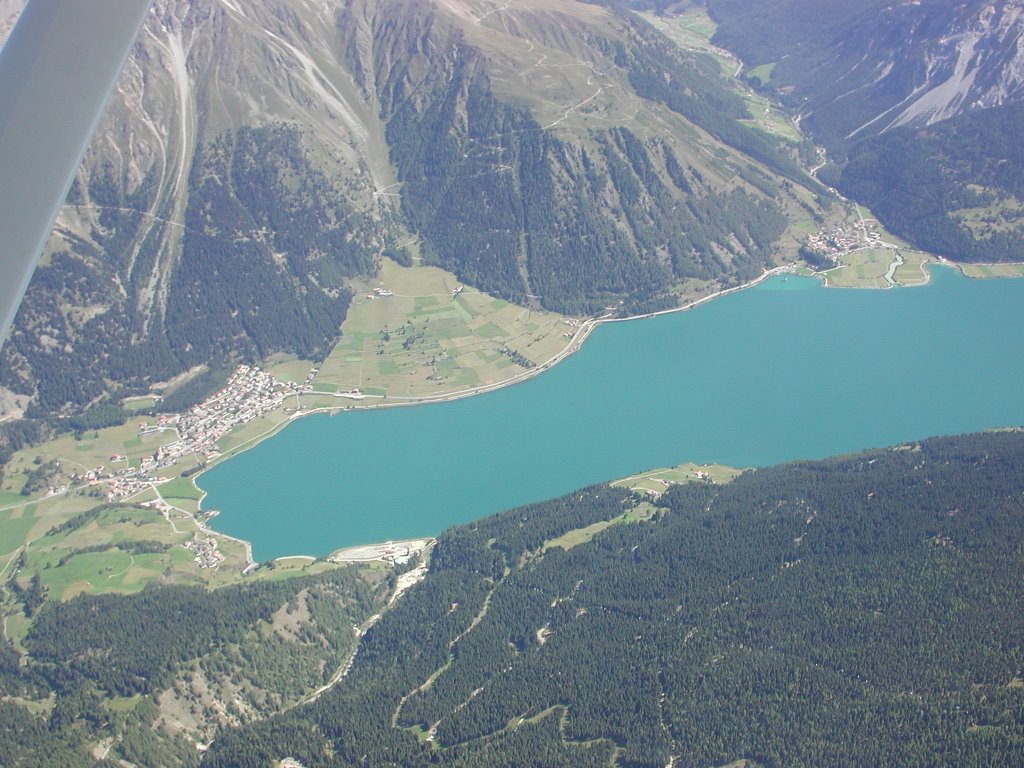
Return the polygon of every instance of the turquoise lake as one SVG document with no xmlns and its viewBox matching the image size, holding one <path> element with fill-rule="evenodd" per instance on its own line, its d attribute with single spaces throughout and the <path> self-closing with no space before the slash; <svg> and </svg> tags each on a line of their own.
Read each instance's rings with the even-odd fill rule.
<svg viewBox="0 0 1024 768">
<path fill-rule="evenodd" d="M 968 280 L 950 268 L 934 268 L 928 286 L 887 290 L 824 289 L 812 278 L 776 278 L 687 312 L 600 326 L 578 353 L 535 379 L 491 393 L 446 403 L 312 416 L 297 420 L 269 440 L 200 476 L 199 485 L 209 493 L 202 506 L 221 510 L 214 527 L 252 543 L 255 560 L 298 554 L 322 556 L 342 546 L 436 534 L 450 525 L 643 470 L 693 461 L 752 467 L 825 456 L 932 436 L 1024 424 L 1024 280 Z"/>
</svg>

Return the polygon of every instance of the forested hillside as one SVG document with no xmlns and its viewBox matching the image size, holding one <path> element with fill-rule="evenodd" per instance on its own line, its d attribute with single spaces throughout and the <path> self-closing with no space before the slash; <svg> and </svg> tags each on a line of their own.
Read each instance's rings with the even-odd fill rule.
<svg viewBox="0 0 1024 768">
<path fill-rule="evenodd" d="M 139 765 L 197 765 L 200 756 L 194 741 L 294 703 L 299 697 L 325 682 L 351 653 L 355 640 L 353 625 L 363 622 L 373 611 L 380 594 L 381 579 L 367 579 L 351 568 L 318 575 L 223 588 L 210 592 L 199 587 L 153 585 L 136 595 L 81 596 L 66 603 L 49 602 L 39 611 L 24 643 L 28 653 L 22 657 L 6 638 L 0 644 L 0 752 L 5 766 L 23 768 L 96 766 L 95 750 L 106 755 L 100 764 L 115 765 L 124 760 Z"/>
<path fill-rule="evenodd" d="M 221 735 L 203 761 L 208 766 L 265 765 L 289 755 L 308 765 L 608 765 L 721 765 L 745 758 L 758 765 L 1010 765 L 1024 761 L 1024 607 L 1021 583 L 1024 434 L 1016 432 L 938 439 L 892 449 L 747 473 L 727 486 L 695 485 L 673 487 L 657 503 L 660 510 L 650 521 L 615 525 L 569 549 L 543 546 L 565 532 L 619 516 L 639 502 L 624 491 L 594 486 L 553 502 L 522 508 L 449 531 L 439 540 L 427 580 L 404 597 L 365 637 L 346 682 L 310 706 Z"/>
<path fill-rule="evenodd" d="M 375 226 L 368 218 L 348 208 L 334 181 L 312 165 L 295 126 L 273 124 L 226 134 L 197 152 L 192 171 L 180 255 L 169 280 L 153 277 L 160 272 L 161 229 L 143 228 L 153 189 L 147 184 L 127 193 L 124 179 L 93 175 L 87 192 L 74 188 L 102 211 L 90 240 L 78 239 L 39 268 L 24 301 L 17 325 L 4 348 L 5 364 L 0 367 L 0 383 L 16 392 L 35 395 L 36 413 L 59 411 L 66 404 L 86 405 L 108 391 L 112 379 L 127 391 L 141 391 L 196 364 L 256 361 L 278 350 L 313 358 L 325 354 L 345 315 L 350 294 L 344 279 L 373 269 Z M 129 297 L 150 293 L 156 309 L 150 318 Z M 118 276 L 127 273 L 129 285 L 120 287 Z"/>
<path fill-rule="evenodd" d="M 845 194 L 870 206 L 884 224 L 925 249 L 958 261 L 1020 261 L 1024 256 L 1024 102 L 967 114 L 939 123 L 926 130 L 901 128 L 854 146 L 844 167 L 833 176 Z"/>
<path fill-rule="evenodd" d="M 411 231 L 419 233 L 421 254 L 485 290 L 521 303 L 532 297 L 548 308 L 571 313 L 596 313 L 623 300 L 630 311 L 673 306 L 670 288 L 687 277 L 730 284 L 752 278 L 773 262 L 774 245 L 789 223 L 781 183 L 784 178 L 813 186 L 794 160 L 795 148 L 741 123 L 749 116 L 745 102 L 730 89 L 715 60 L 684 52 L 640 19 L 623 12 L 580 10 L 577 3 L 553 3 L 547 20 L 530 8 L 493 14 L 483 32 L 471 24 L 449 25 L 426 6 L 404 3 L 395 43 L 414 54 L 395 58 L 392 49 L 359 50 L 360 36 L 384 37 L 380 24 L 395 27 L 391 15 L 379 14 L 368 22 L 352 13 L 342 15 L 342 30 L 360 86 L 379 98 L 391 158 L 402 186 L 401 205 Z M 570 108 L 556 118 L 558 104 L 543 91 L 532 93 L 525 72 L 546 69 L 547 58 L 565 60 L 560 96 Z M 718 154 L 715 163 L 699 156 L 701 146 Z M 632 103 L 639 114 L 625 115 L 623 104 Z M 510 74 L 502 57 L 517 57 Z M 536 54 L 519 61 L 525 44 Z M 652 120 L 666 126 L 665 131 L 651 131 Z"/>
</svg>

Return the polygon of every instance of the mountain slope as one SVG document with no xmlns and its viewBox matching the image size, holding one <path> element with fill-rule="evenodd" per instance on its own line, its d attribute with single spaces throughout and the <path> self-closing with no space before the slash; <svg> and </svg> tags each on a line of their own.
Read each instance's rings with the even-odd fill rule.
<svg viewBox="0 0 1024 768">
<path fill-rule="evenodd" d="M 279 350 L 317 360 L 335 340 L 347 307 L 349 279 L 373 273 L 382 252 L 406 264 L 413 255 L 456 272 L 459 278 L 501 297 L 569 312 L 638 311 L 675 305 L 675 287 L 688 278 L 731 285 L 757 274 L 794 243 L 780 240 L 792 219 L 817 215 L 812 186 L 794 160 L 796 148 L 746 125 L 747 107 L 710 57 L 683 52 L 628 11 L 564 0 L 507 5 L 459 0 L 314 3 L 310 0 L 255 2 L 157 0 L 62 213 L 45 262 L 30 288 L 3 361 L 0 386 L 34 397 L 34 414 L 84 407 L 112 392 L 142 391 L 181 372 L 262 359 Z"/>
<path fill-rule="evenodd" d="M 268 4 L 249 11 L 257 21 L 218 3 L 156 2 L 62 211 L 50 246 L 51 258 L 39 268 L 4 354 L 3 384 L 16 391 L 35 393 L 39 412 L 90 403 L 118 384 L 135 391 L 199 364 L 230 364 L 230 359 L 257 359 L 279 349 L 311 357 L 327 352 L 349 301 L 343 279 L 366 272 L 382 246 L 381 211 L 368 193 L 375 185 L 368 163 L 380 155 L 367 147 L 372 113 L 354 108 L 343 113 L 341 95 L 331 101 L 322 92 L 337 93 L 313 57 L 330 58 L 331 34 L 330 18 L 316 18 L 308 5 Z"/>
</svg>

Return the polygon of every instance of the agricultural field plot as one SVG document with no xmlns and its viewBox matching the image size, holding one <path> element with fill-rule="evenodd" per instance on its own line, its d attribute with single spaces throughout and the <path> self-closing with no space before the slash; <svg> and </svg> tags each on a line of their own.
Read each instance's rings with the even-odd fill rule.
<svg viewBox="0 0 1024 768">
<path fill-rule="evenodd" d="M 159 403 L 159 398 L 151 395 L 145 396 L 136 396 L 124 398 L 121 402 L 121 406 L 127 411 L 138 412 L 147 411 L 152 409 Z"/>
<path fill-rule="evenodd" d="M 638 14 L 679 46 L 685 50 L 706 52 L 714 55 L 722 67 L 723 73 L 733 73 L 738 65 L 737 60 L 726 52 L 713 46 L 710 40 L 717 29 L 717 25 L 704 10 L 695 8 L 677 15 L 663 17 L 652 13 L 644 13 Z"/>
<path fill-rule="evenodd" d="M 379 278 L 361 286 L 342 328 L 342 337 L 313 380 L 314 391 L 328 395 L 358 390 L 366 399 L 334 397 L 334 407 L 376 405 L 382 398 L 415 399 L 443 396 L 508 381 L 552 359 L 570 345 L 575 328 L 557 314 L 513 305 L 470 288 L 461 288 L 453 275 L 435 267 L 402 267 L 385 259 Z M 303 408 L 308 407 L 308 399 L 303 397 Z"/>
<path fill-rule="evenodd" d="M 177 439 L 177 433 L 171 428 L 142 435 L 141 423 L 152 423 L 152 419 L 144 416 L 137 419 L 132 419 L 125 425 L 87 432 L 77 438 L 70 433 L 43 444 L 26 448 L 16 453 L 5 468 L 5 479 L 0 491 L 19 493 L 27 476 L 42 463 L 56 461 L 60 466 L 60 473 L 53 481 L 68 479 L 72 473 L 81 475 L 102 467 L 112 471 L 125 466 L 136 467 L 143 456 L 152 455 L 159 447 Z M 115 461 L 114 456 L 124 457 Z"/>
<path fill-rule="evenodd" d="M 910 251 L 899 250 L 904 263 L 898 266 L 893 276 L 894 281 L 899 285 L 908 286 L 925 284 L 929 278 L 925 265 L 935 260 L 927 254 L 919 251 Z"/>
<path fill-rule="evenodd" d="M 287 400 L 283 408 L 270 411 L 261 416 L 234 428 L 230 432 L 219 439 L 216 444 L 223 455 L 214 461 L 221 461 L 230 456 L 235 454 L 274 432 L 290 419 L 298 404 L 293 400 Z M 308 402 L 302 401 L 303 408 L 308 408 Z M 340 403 L 334 402 L 335 407 Z M 216 462 L 209 462 L 209 466 Z"/>
<path fill-rule="evenodd" d="M 748 71 L 748 78 L 757 79 L 762 86 L 770 84 L 772 78 L 772 74 L 776 65 L 773 61 L 772 63 L 762 64 L 753 68 Z"/>
<path fill-rule="evenodd" d="M 693 9 L 680 15 L 671 17 L 660 17 L 654 14 L 641 14 L 644 18 L 684 50 L 705 52 L 716 58 L 724 75 L 735 77 L 742 71 L 739 60 L 730 53 L 713 45 L 710 38 L 714 35 L 718 25 L 701 9 Z M 801 142 L 804 137 L 789 117 L 765 96 L 755 92 L 741 79 L 737 78 L 734 82 L 735 89 L 747 104 L 750 120 L 746 121 L 750 126 L 793 142 Z M 757 79 L 763 84 L 770 79 L 773 64 L 760 66 L 750 71 L 749 76 Z"/>
<path fill-rule="evenodd" d="M 966 226 L 975 237 L 990 236 L 995 233 L 1013 233 L 1018 231 L 1024 223 L 1024 202 L 1013 195 L 1007 194 L 975 184 L 967 185 L 971 191 L 989 198 L 991 202 L 982 207 L 960 209 L 952 212 L 952 217 Z"/>
<path fill-rule="evenodd" d="M 614 525 L 648 520 L 658 512 L 657 498 L 672 485 L 699 482 L 722 484 L 729 482 L 746 470 L 715 464 L 703 464 L 686 463 L 675 467 L 653 469 L 611 482 L 612 487 L 618 486 L 649 495 L 651 502 L 644 501 L 612 520 L 600 521 L 578 529 L 571 530 L 560 536 L 547 541 L 542 545 L 544 550 L 558 547 L 566 550 L 590 540 L 600 532 Z"/>
<path fill-rule="evenodd" d="M 202 494 L 188 478 L 177 478 L 168 482 L 160 484 L 158 488 L 161 496 L 170 501 L 175 499 L 186 500 L 193 500 L 197 501 L 201 498 Z"/>
<path fill-rule="evenodd" d="M 305 380 L 311 369 L 315 364 L 309 361 L 297 357 L 293 355 L 277 354 L 265 362 L 264 369 L 281 381 L 301 382 Z"/>
<path fill-rule="evenodd" d="M 896 250 L 885 248 L 865 248 L 844 254 L 841 258 L 842 266 L 831 269 L 823 273 L 830 287 L 868 287 L 885 288 L 891 284 L 884 278 L 896 256 Z"/>
<path fill-rule="evenodd" d="M 655 496 L 665 492 L 671 485 L 695 482 L 728 483 L 745 470 L 716 464 L 698 465 L 691 462 L 674 467 L 654 469 L 614 481 L 609 485 L 629 488 L 630 490 L 642 492 Z"/>
<path fill-rule="evenodd" d="M 789 117 L 766 97 L 752 92 L 742 93 L 752 120 L 744 121 L 751 126 L 771 134 L 777 135 L 787 140 L 797 143 L 802 141 L 803 137 L 799 130 Z"/>
<path fill-rule="evenodd" d="M 646 502 L 642 502 L 623 514 L 611 520 L 597 522 L 578 529 L 571 530 L 560 536 L 549 540 L 543 544 L 542 549 L 560 548 L 566 550 L 589 541 L 600 532 L 614 525 L 637 522 L 648 520 L 658 511 L 657 507 Z"/>
<path fill-rule="evenodd" d="M 103 500 L 88 494 L 83 488 L 72 492 L 30 501 L 21 496 L 22 502 L 0 508 L 0 579 L 12 569 L 19 550 L 45 534 L 51 529 L 78 514 L 97 506 Z"/>
<path fill-rule="evenodd" d="M 231 579 L 230 572 L 238 573 L 247 563 L 243 546 L 223 537 L 217 537 L 218 548 L 225 560 L 217 569 L 201 569 L 193 562 L 196 552 L 183 546 L 197 536 L 208 538 L 190 519 L 175 519 L 173 525 L 157 511 L 126 506 L 88 512 L 69 519 L 63 528 L 58 528 L 33 542 L 24 558 L 25 564 L 17 579 L 26 583 L 37 573 L 50 599 L 67 599 L 79 593 L 136 592 L 150 582 L 158 580 L 200 584 L 225 583 Z"/>
<path fill-rule="evenodd" d="M 7 554 L 16 551 L 29 537 L 30 533 L 39 521 L 36 515 L 36 504 L 22 504 L 17 506 L 0 510 L 0 558 Z M 0 563 L 6 561 L 0 559 Z"/>
<path fill-rule="evenodd" d="M 193 518 L 173 513 L 169 519 L 155 509 L 126 505 L 86 509 L 75 514 L 26 516 L 27 520 L 43 529 L 31 533 L 32 538 L 21 557 L 21 567 L 15 579 L 25 588 L 37 574 L 49 600 L 66 600 L 81 593 L 136 592 L 152 582 L 186 584 L 214 587 L 237 582 L 248 564 L 247 551 L 243 543 L 200 527 Z M 279 579 L 302 572 L 313 573 L 338 566 L 320 561 L 295 560 L 256 570 L 246 579 Z M 200 567 L 195 561 L 198 539 L 208 549 L 211 538 L 216 542 L 216 550 L 221 558 L 216 568 Z M 2 543 L 6 547 L 14 541 L 6 536 Z M 0 564 L 6 563 L 11 557 L 3 557 Z M 23 533 L 20 545 L 28 540 Z"/>
<path fill-rule="evenodd" d="M 963 264 L 957 265 L 966 277 L 980 278 L 1024 277 L 1024 263 L 1006 263 L 1002 264 Z"/>
<path fill-rule="evenodd" d="M 936 259 L 931 255 L 914 249 L 884 228 L 867 208 L 852 203 L 840 208 L 835 206 L 832 214 L 816 233 L 812 233 L 808 242 L 812 243 L 816 240 L 827 242 L 828 256 L 838 265 L 813 273 L 823 278 L 828 286 L 848 288 L 885 288 L 896 284 L 909 286 L 927 283 L 928 277 L 923 265 Z"/>
<path fill-rule="evenodd" d="M 933 257 L 923 252 L 889 248 L 866 248 L 843 254 L 840 259 L 841 266 L 819 273 L 826 279 L 828 287 L 855 288 L 886 288 L 894 285 L 911 286 L 927 283 L 929 277 L 924 265 L 934 261 Z"/>
</svg>

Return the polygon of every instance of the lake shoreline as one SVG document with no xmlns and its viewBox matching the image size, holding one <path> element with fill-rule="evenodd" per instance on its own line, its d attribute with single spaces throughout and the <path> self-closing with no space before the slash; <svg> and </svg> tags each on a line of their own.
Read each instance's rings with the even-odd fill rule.
<svg viewBox="0 0 1024 768">
<path fill-rule="evenodd" d="M 553 368 L 580 350 L 596 328 L 603 324 L 647 319 L 688 311 L 722 297 L 754 287 L 774 276 L 795 273 L 795 265 L 783 265 L 766 270 L 760 275 L 747 283 L 722 289 L 678 307 L 620 318 L 606 317 L 590 318 L 582 322 L 565 348 L 545 362 L 505 381 L 452 393 L 420 398 L 392 398 L 391 402 L 359 408 L 360 411 L 451 402 L 507 388 L 527 381 Z M 202 505 L 208 494 L 198 483 L 203 474 L 228 460 L 248 451 L 277 434 L 289 425 L 306 416 L 321 414 L 333 416 L 353 409 L 351 405 L 337 405 L 297 411 L 273 427 L 226 452 L 190 478 L 200 495 L 197 506 L 202 512 Z M 207 531 L 228 537 L 245 545 L 249 566 L 254 565 L 251 542 L 216 529 L 209 525 L 215 515 L 201 524 Z M 278 560 L 301 558 L 318 560 L 314 555 L 292 554 L 271 559 Z M 384 542 L 368 542 L 366 546 L 382 544 Z M 325 393 L 314 393 L 320 397 Z"/>
<path fill-rule="evenodd" d="M 342 404 L 297 411 L 265 431 L 234 447 L 196 475 L 193 480 L 201 495 L 199 506 L 200 510 L 208 494 L 199 484 L 199 480 L 209 469 L 213 469 L 229 459 L 240 456 L 281 431 L 290 424 L 310 415 L 323 414 L 333 416 L 350 411 L 359 412 L 452 402 L 503 389 L 526 382 L 553 369 L 561 362 L 580 350 L 598 327 L 607 324 L 617 324 L 684 312 L 723 297 L 756 287 L 775 276 L 791 274 L 808 278 L 817 278 L 822 288 L 831 288 L 820 272 L 797 274 L 795 265 L 783 265 L 767 269 L 749 282 L 723 289 L 673 308 L 623 317 L 592 317 L 583 322 L 563 349 L 540 365 L 504 381 L 464 390 L 422 397 L 381 397 L 382 401 L 367 407 L 352 408 L 351 404 Z M 247 544 L 247 552 L 252 563 L 252 545 L 246 540 L 215 531 Z M 923 263 L 923 271 L 929 262 L 947 266 L 955 266 L 942 258 Z M 310 555 L 290 554 L 272 560 L 302 557 L 318 559 Z M 928 280 L 909 287 L 926 286 L 932 281 Z M 325 393 L 314 393 L 323 397 Z"/>
<path fill-rule="evenodd" d="M 546 362 L 505 381 L 468 390 L 420 398 L 387 398 L 387 402 L 381 402 L 371 406 L 354 409 L 350 406 L 323 406 L 293 413 L 279 423 L 242 444 L 233 448 L 194 477 L 197 481 L 208 469 L 212 469 L 228 459 L 240 455 L 278 433 L 284 427 L 300 418 L 311 414 L 324 413 L 331 415 L 350 410 L 359 411 L 414 405 L 425 405 L 462 400 L 480 394 L 508 388 L 512 385 L 525 382 L 549 370 L 581 349 L 584 343 L 598 326 L 607 323 L 620 323 L 626 320 L 637 320 L 685 312 L 719 298 L 756 286 L 773 277 L 795 273 L 795 266 L 787 265 L 766 270 L 756 278 L 741 285 L 723 289 L 675 308 L 623 318 L 601 317 L 588 319 L 581 324 L 566 347 Z M 206 490 L 201 489 L 200 509 L 207 496 Z M 799 275 L 805 277 L 822 277 L 816 273 Z M 285 555 L 286 558 L 301 556 L 312 557 L 308 555 Z"/>
<path fill-rule="evenodd" d="M 573 421 L 574 427 L 556 426 L 561 424 L 564 415 L 578 412 L 579 397 L 561 397 L 565 393 L 556 383 L 539 385 L 541 394 L 503 395 L 520 405 L 520 399 L 530 401 L 524 413 L 547 414 L 540 422 L 516 416 L 509 426 L 511 433 L 505 432 L 506 427 L 496 427 L 501 417 L 489 404 L 467 404 L 451 411 L 428 415 L 428 410 L 419 415 L 399 418 L 395 411 L 382 420 L 357 418 L 343 428 L 327 426 L 330 422 L 304 426 L 293 440 L 313 446 L 308 453 L 298 443 L 285 445 L 285 449 L 269 448 L 254 459 L 247 459 L 239 470 L 228 470 L 224 477 L 218 476 L 214 485 L 209 486 L 214 497 L 232 510 L 232 517 L 242 514 L 238 537 L 260 542 L 265 526 L 274 526 L 273 516 L 268 512 L 268 505 L 294 507 L 295 501 L 311 493 L 313 498 L 327 494 L 330 500 L 326 508 L 322 502 L 312 507 L 323 511 L 310 511 L 311 519 L 320 520 L 303 527 L 334 531 L 340 546 L 349 542 L 379 542 L 384 540 L 433 535 L 444 527 L 473 518 L 465 515 L 477 515 L 478 517 L 500 509 L 552 497 L 564 492 L 564 488 L 551 488 L 553 482 L 546 479 L 539 485 L 519 482 L 519 489 L 510 496 L 502 497 L 502 482 L 488 487 L 488 494 L 467 497 L 461 490 L 444 503 L 457 513 L 450 519 L 437 511 L 434 496 L 410 497 L 403 488 L 429 488 L 429 481 L 415 472 L 430 476 L 450 472 L 439 464 L 450 454 L 434 451 L 426 443 L 412 457 L 410 446 L 423 434 L 415 429 L 412 432 L 393 433 L 394 425 L 431 424 L 430 429 L 423 433 L 435 435 L 454 447 L 457 443 L 465 443 L 468 438 L 477 442 L 475 453 L 481 457 L 479 461 L 471 455 L 457 461 L 460 472 L 466 476 L 495 477 L 504 482 L 505 478 L 494 474 L 498 467 L 535 467 L 528 472 L 541 471 L 545 478 L 549 473 L 543 467 L 559 467 L 554 474 L 560 474 L 563 481 L 569 476 L 569 468 L 580 463 L 575 455 L 579 452 L 566 446 L 557 454 L 545 459 L 543 467 L 536 464 L 536 458 L 547 453 L 549 445 L 562 444 L 550 431 L 560 429 L 558 434 L 572 435 L 584 427 Z M 639 466 L 666 466 L 684 461 L 725 461 L 724 457 L 732 456 L 733 442 L 750 429 L 738 425 L 762 424 L 760 418 L 749 413 L 736 423 L 734 416 L 748 410 L 760 399 L 751 400 L 747 394 L 740 395 L 748 404 L 742 404 L 735 396 L 722 402 L 731 402 L 741 407 L 735 414 L 731 408 L 726 412 L 716 411 L 727 419 L 723 422 L 720 416 L 714 424 L 695 424 L 693 415 L 715 410 L 714 401 L 721 399 L 719 392 L 731 391 L 732 383 L 716 384 L 712 389 L 700 384 L 695 390 L 692 382 L 702 380 L 705 374 L 718 372 L 726 360 L 712 348 L 705 350 L 706 342 L 721 335 L 715 329 L 725 329 L 725 336 L 717 342 L 734 345 L 738 356 L 758 359 L 765 353 L 764 344 L 756 341 L 770 324 L 772 344 L 786 339 L 807 341 L 808 328 L 802 318 L 794 325 L 794 316 L 804 311 L 802 307 L 816 306 L 815 315 L 825 322 L 827 317 L 849 311 L 844 307 L 863 306 L 864 303 L 888 312 L 901 312 L 904 301 L 882 299 L 879 292 L 835 291 L 836 298 L 824 298 L 820 283 L 797 281 L 790 288 L 779 279 L 772 284 L 775 290 L 759 291 L 749 299 L 735 299 L 741 303 L 736 308 L 741 316 L 749 316 L 748 308 L 772 306 L 770 316 L 762 312 L 754 326 L 729 330 L 732 324 L 723 325 L 723 309 L 695 315 L 693 321 L 679 321 L 687 328 L 686 359 L 673 361 L 677 355 L 665 355 L 662 351 L 669 342 L 665 336 L 659 345 L 645 352 L 642 358 L 635 359 L 635 345 L 640 339 L 633 332 L 615 331 L 608 339 L 630 339 L 633 340 L 619 351 L 607 352 L 598 356 L 602 361 L 599 369 L 589 355 L 582 369 L 574 365 L 567 375 L 572 380 L 571 392 L 579 393 L 592 382 L 599 398 L 612 382 L 618 382 L 610 395 L 609 407 L 623 394 L 636 390 L 636 379 L 631 380 L 638 370 L 658 360 L 655 369 L 664 368 L 666 365 L 684 365 L 686 372 L 682 379 L 675 375 L 671 395 L 659 394 L 656 380 L 643 380 L 655 386 L 652 390 L 645 384 L 650 399 L 657 402 L 656 433 L 672 428 L 665 418 L 678 425 L 676 433 L 683 439 L 671 438 L 675 454 L 669 457 L 667 449 L 658 449 L 662 454 Z M 919 408 L 915 423 L 898 427 L 881 424 L 863 430 L 859 423 L 854 432 L 865 431 L 862 437 L 855 437 L 852 432 L 839 442 L 816 436 L 793 443 L 784 442 L 786 450 L 780 454 L 772 452 L 772 442 L 751 444 L 744 438 L 734 445 L 739 455 L 748 457 L 741 466 L 766 466 L 796 459 L 821 457 L 940 433 L 970 431 L 1022 423 L 1014 403 L 995 393 L 992 402 L 1006 403 L 998 418 L 972 417 L 964 423 L 934 418 L 930 415 L 938 412 L 936 407 L 926 412 Z M 465 400 L 474 394 L 508 388 L 510 384 L 521 383 L 553 368 L 558 362 L 579 351 L 598 325 L 615 323 L 621 326 L 624 317 L 594 317 L 575 332 L 570 343 L 543 366 L 523 372 L 523 375 L 487 387 L 423 398 L 401 399 L 389 397 L 372 408 L 408 406 L 411 404 Z M 940 281 L 940 293 L 933 297 L 906 292 L 906 301 L 922 308 L 930 307 L 928 314 L 936 316 L 936 327 L 942 326 L 947 313 L 943 313 L 940 306 L 958 300 L 962 290 L 979 297 L 979 289 L 970 289 L 968 285 L 973 282 L 960 272 L 929 269 L 934 284 L 940 275 L 944 279 Z M 374 466 L 417 467 L 400 487 L 374 487 L 370 497 L 361 488 L 366 484 L 351 474 L 353 468 L 365 464 L 368 456 L 380 452 L 381 446 L 389 439 L 387 453 L 375 458 Z M 793 267 L 779 267 L 763 272 L 752 282 L 715 292 L 668 311 L 631 316 L 629 320 L 682 312 L 713 300 L 758 285 L 778 275 L 793 272 Z M 773 401 L 769 413 L 780 409 L 799 421 L 808 413 L 806 406 L 814 406 L 816 400 L 807 400 L 799 395 L 803 382 L 785 385 L 786 399 Z M 317 408 L 292 414 L 241 445 L 234 447 L 232 454 L 237 457 L 293 421 L 312 413 L 334 414 L 344 410 L 367 411 L 371 409 Z M 589 458 L 590 474 L 572 477 L 585 477 L 580 486 L 628 475 L 634 468 L 618 466 L 605 458 L 594 464 Z M 300 534 L 277 540 L 279 545 L 268 539 L 270 549 L 291 555 L 294 552 L 320 551 L 318 540 L 306 541 Z M 863 365 L 856 366 L 843 376 L 844 384 L 851 376 L 856 379 L 873 366 L 880 353 L 873 346 Z M 233 493 L 241 476 L 250 487 L 259 486 L 262 490 L 255 497 L 251 492 L 238 498 L 224 494 Z M 627 440 L 642 450 L 635 457 L 638 460 L 654 448 L 648 445 L 648 434 L 634 435 Z M 517 446 L 515 457 L 506 455 L 506 450 L 487 446 L 494 442 L 497 435 L 506 435 L 501 439 L 508 445 L 510 436 Z M 377 527 L 367 521 L 369 510 L 384 508 L 393 511 L 383 517 L 388 519 Z M 845 398 L 848 403 L 858 402 L 872 389 L 867 380 Z M 691 380 L 686 406 L 678 413 L 681 400 L 678 396 L 680 382 Z M 1016 288 L 996 289 L 994 296 L 1016 296 Z M 944 347 L 932 349 L 929 359 L 945 359 Z M 797 296 L 793 301 L 777 295 L 780 289 L 785 294 L 792 287 Z M 478 474 L 477 465 L 498 462 L 496 467 L 483 470 L 486 474 Z M 818 345 L 825 344 L 825 349 L 835 345 L 819 333 L 813 335 L 819 337 Z M 905 367 L 905 356 L 897 356 L 894 362 L 897 371 Z M 751 381 L 751 373 L 742 373 L 731 381 Z M 991 327 L 991 321 L 983 321 L 985 310 L 975 316 L 974 323 L 987 323 Z M 787 340 L 776 354 L 789 354 L 782 350 L 792 347 L 795 342 Z M 516 413 L 515 403 L 497 410 L 504 413 Z M 519 433 L 528 428 L 532 432 L 524 444 Z M 699 360 L 719 360 L 715 366 L 702 366 Z M 608 370 L 609 352 L 619 363 Z M 785 423 L 770 427 L 776 432 L 790 428 Z M 946 345 L 959 329 L 943 335 Z M 302 454 L 301 466 L 295 466 L 292 457 Z M 911 316 L 917 322 L 925 316 L 916 310 Z M 311 466 L 322 466 L 314 475 L 308 470 Z M 651 333 L 664 336 L 665 331 L 654 328 Z M 327 489 L 331 483 L 344 483 L 333 490 Z M 801 269 L 801 276 L 819 276 Z M 990 302 L 986 299 L 977 305 L 980 310 Z M 347 516 L 346 508 L 355 511 L 355 517 Z M 523 494 L 539 494 L 523 501 Z M 776 327 L 776 318 L 782 319 L 784 325 Z M 978 345 L 972 340 L 965 348 L 972 348 Z M 969 400 L 980 394 L 973 389 Z M 785 366 L 775 373 L 785 375 Z M 852 327 L 844 321 L 841 327 L 845 329 Z M 228 485 L 224 484 L 225 477 L 232 477 Z M 964 281 L 961 289 L 952 285 Z M 594 452 L 585 450 L 582 453 L 588 456 Z M 353 455 L 353 446 L 361 446 Z M 890 325 L 904 324 L 903 319 Z M 781 385 L 773 383 L 768 390 Z M 843 341 L 844 348 L 852 339 Z M 345 525 L 344 531 L 335 525 Z M 869 300 L 868 295 L 880 296 Z M 211 500 L 204 494 L 205 503 Z M 771 382 L 778 378 L 774 373 Z M 695 409 L 690 405 L 700 403 Z M 647 332 L 640 333 L 647 339 Z M 769 360 L 779 359 L 773 355 Z"/>
</svg>

